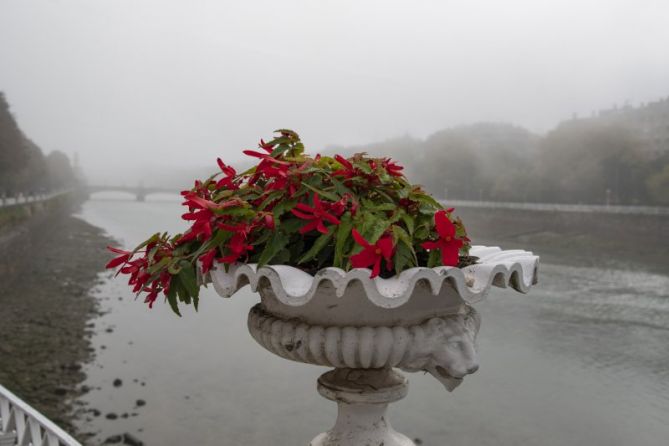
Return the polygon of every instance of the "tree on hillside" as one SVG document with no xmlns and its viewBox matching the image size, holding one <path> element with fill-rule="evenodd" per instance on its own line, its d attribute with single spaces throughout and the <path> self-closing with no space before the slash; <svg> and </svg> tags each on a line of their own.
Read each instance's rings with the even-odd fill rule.
<svg viewBox="0 0 669 446">
<path fill-rule="evenodd" d="M 476 199 L 479 195 L 479 187 L 481 183 L 480 172 L 480 159 L 471 141 L 465 137 L 448 131 L 435 134 L 426 140 L 424 146 L 424 155 L 415 168 L 420 174 L 419 181 L 424 184 L 431 193 L 440 198 Z"/>
<path fill-rule="evenodd" d="M 542 142 L 536 169 L 540 181 L 537 185 L 543 201 L 575 203 L 604 203 L 608 198 L 612 204 L 633 204 L 644 202 L 647 198 L 645 183 L 649 164 L 649 152 L 641 138 L 634 131 L 619 125 L 604 124 L 594 121 L 581 120 L 565 123 L 549 133 Z"/>
<path fill-rule="evenodd" d="M 664 167 L 648 177 L 646 184 L 649 194 L 654 201 L 658 204 L 667 206 L 669 203 L 669 160 L 665 159 L 663 163 L 659 164 Z M 665 158 L 669 158 L 668 154 Z"/>
<path fill-rule="evenodd" d="M 50 181 L 50 187 L 53 189 L 63 189 L 73 186 L 76 180 L 74 171 L 66 154 L 59 151 L 53 151 L 46 156 L 46 163 Z"/>
<path fill-rule="evenodd" d="M 17 171 L 13 176 L 15 189 L 25 194 L 34 194 L 48 190 L 50 182 L 49 173 L 44 155 L 39 147 L 30 140 L 25 139 L 24 143 L 26 151 L 28 155 L 28 161 L 26 165 L 23 169 Z"/>
<path fill-rule="evenodd" d="M 527 201 L 532 199 L 532 189 L 530 184 L 534 179 L 532 175 L 532 166 L 536 158 L 539 137 L 520 127 L 502 123 L 478 123 L 476 124 L 457 127 L 448 131 L 466 139 L 478 156 L 477 168 L 478 172 L 474 188 L 478 193 L 478 197 L 485 200 L 502 201 Z"/>
<path fill-rule="evenodd" d="M 15 179 L 16 173 L 27 167 L 30 159 L 30 153 L 24 136 L 10 111 L 9 105 L 3 93 L 0 91 L 0 195 L 2 191 L 15 189 Z"/>
</svg>

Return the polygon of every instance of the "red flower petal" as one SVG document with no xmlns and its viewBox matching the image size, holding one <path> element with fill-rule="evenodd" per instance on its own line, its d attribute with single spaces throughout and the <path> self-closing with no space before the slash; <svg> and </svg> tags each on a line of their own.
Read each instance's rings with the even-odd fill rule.
<svg viewBox="0 0 669 446">
<path fill-rule="evenodd" d="M 129 258 L 129 254 L 125 254 L 111 260 L 106 264 L 105 268 L 114 268 L 120 265 L 126 263 Z"/>
<path fill-rule="evenodd" d="M 212 268 L 214 259 L 216 254 L 216 248 L 213 248 L 201 256 L 200 256 L 199 260 L 201 261 L 202 265 L 202 272 L 206 274 Z"/>
<path fill-rule="evenodd" d="M 374 278 L 378 276 L 380 272 L 381 261 L 381 257 L 378 257 L 374 264 L 373 270 L 372 271 L 372 275 L 371 273 L 370 278 Z"/>
<path fill-rule="evenodd" d="M 375 253 L 374 248 L 370 246 L 359 253 L 351 256 L 350 258 L 351 264 L 354 268 L 364 268 L 369 266 L 376 262 L 378 256 Z"/>
<path fill-rule="evenodd" d="M 393 254 L 394 248 L 392 238 L 393 237 L 387 236 L 380 239 L 375 245 L 381 250 L 382 257 L 386 260 L 387 266 L 390 262 Z"/>
<path fill-rule="evenodd" d="M 119 254 L 130 254 L 130 251 L 123 250 L 119 248 L 116 248 L 111 246 L 107 246 L 107 250 Z"/>
<path fill-rule="evenodd" d="M 371 246 L 360 234 L 354 227 L 351 232 L 355 242 L 364 247 L 367 248 L 371 247 Z"/>
<path fill-rule="evenodd" d="M 427 250 L 431 250 L 436 249 L 440 247 L 440 243 L 436 241 L 426 241 L 421 244 L 422 247 Z"/>
<path fill-rule="evenodd" d="M 304 220 L 313 220 L 314 218 L 314 216 L 299 211 L 295 209 L 292 209 L 291 212 L 294 215 Z"/>
<path fill-rule="evenodd" d="M 449 238 L 452 239 L 455 235 L 455 226 L 450 220 L 447 215 L 446 211 L 442 210 L 436 212 L 434 216 L 436 230 L 442 239 L 446 239 L 446 241 L 450 241 Z"/>
<path fill-rule="evenodd" d="M 441 252 L 442 262 L 444 266 L 457 266 L 459 259 L 459 250 L 462 245 L 462 241 L 456 239 L 450 243 L 442 245 Z"/>
<path fill-rule="evenodd" d="M 350 162 L 340 155 L 335 155 L 334 158 L 348 170 L 350 170 L 354 167 L 353 166 Z"/>
</svg>

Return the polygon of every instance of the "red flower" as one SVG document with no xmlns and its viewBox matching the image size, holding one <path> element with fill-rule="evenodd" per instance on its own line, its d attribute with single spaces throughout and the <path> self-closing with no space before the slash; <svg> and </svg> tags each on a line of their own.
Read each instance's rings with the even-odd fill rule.
<svg viewBox="0 0 669 446">
<path fill-rule="evenodd" d="M 273 187 L 273 189 L 280 189 L 284 187 L 290 165 L 290 163 L 285 161 L 279 160 L 267 154 L 251 150 L 246 150 L 242 152 L 247 155 L 261 159 L 260 163 L 256 167 L 253 177 L 249 180 L 249 184 L 255 184 L 261 176 L 263 176 L 268 179 L 276 178 L 280 180 L 278 184 Z M 271 153 L 271 146 L 265 145 L 260 147 Z"/>
<path fill-rule="evenodd" d="M 123 250 L 109 246 L 107 246 L 107 249 L 112 252 L 120 255 L 116 257 L 111 260 L 106 264 L 106 268 L 114 268 L 120 265 L 125 263 L 129 260 L 131 253 L 128 251 Z"/>
<path fill-rule="evenodd" d="M 208 186 L 213 182 L 209 181 L 204 182 L 204 183 L 198 180 L 195 180 L 193 190 L 189 190 L 181 191 L 180 194 L 185 197 L 195 195 L 202 197 L 208 200 L 211 196 Z"/>
<path fill-rule="evenodd" d="M 263 217 L 265 226 L 269 229 L 274 230 L 275 228 L 275 223 L 274 218 L 272 213 L 265 213 Z"/>
<path fill-rule="evenodd" d="M 373 245 L 366 241 L 359 233 L 356 229 L 352 229 L 352 236 L 359 245 L 364 246 L 361 252 L 350 257 L 351 263 L 354 268 L 361 268 L 373 265 L 371 278 L 377 277 L 379 274 L 382 260 L 385 260 L 387 271 L 392 270 L 392 258 L 394 250 L 393 242 L 391 236 L 385 236 L 381 238 Z"/>
<path fill-rule="evenodd" d="M 252 245 L 247 244 L 247 238 L 252 228 L 250 225 L 243 223 L 236 225 L 230 225 L 223 223 L 218 223 L 219 228 L 227 231 L 234 232 L 227 245 L 228 253 L 226 256 L 218 259 L 219 262 L 231 264 L 236 262 L 239 258 L 243 256 L 249 251 L 254 250 Z"/>
<path fill-rule="evenodd" d="M 273 150 L 275 144 L 265 143 L 263 139 L 261 139 L 259 145 L 258 143 L 258 147 L 266 151 L 271 154 Z"/>
<path fill-rule="evenodd" d="M 328 213 L 332 205 L 328 206 L 321 201 L 317 193 L 313 193 L 313 208 L 303 203 L 298 203 L 295 208 L 290 211 L 299 218 L 311 221 L 298 230 L 302 234 L 304 234 L 315 229 L 325 235 L 328 231 L 324 224 L 324 220 L 336 225 L 340 224 L 340 220 L 334 215 Z"/>
<path fill-rule="evenodd" d="M 342 176 L 348 179 L 356 176 L 359 174 L 358 169 L 355 168 L 352 163 L 340 155 L 335 155 L 334 157 L 336 161 L 337 161 L 344 167 L 332 173 L 333 176 Z"/>
<path fill-rule="evenodd" d="M 403 166 L 398 165 L 396 162 L 389 158 L 388 158 L 383 161 L 382 165 L 391 176 L 401 177 L 403 175 L 401 171 L 404 169 Z"/>
<path fill-rule="evenodd" d="M 217 182 L 216 187 L 218 189 L 223 189 L 221 188 L 237 190 L 238 186 L 234 181 L 236 174 L 236 170 L 232 167 L 225 164 L 221 159 L 222 158 L 217 158 L 217 162 L 222 172 L 225 176 Z"/>
<path fill-rule="evenodd" d="M 212 235 L 212 230 L 211 221 L 214 216 L 213 212 L 208 209 L 200 209 L 200 210 L 183 214 L 181 219 L 195 221 L 189 230 L 189 231 L 182 235 L 176 243 L 180 244 L 196 239 L 208 240 Z"/>
<path fill-rule="evenodd" d="M 146 250 L 142 251 L 144 255 L 133 260 L 129 258 L 120 269 L 118 273 L 130 275 L 128 284 L 132 286 L 133 293 L 146 292 L 148 294 L 145 300 L 151 307 L 157 296 L 160 291 L 167 293 L 169 289 L 171 277 L 168 271 L 162 271 L 157 279 L 152 279 L 152 275 L 147 271 L 150 265 L 148 255 L 149 251 L 153 253 L 153 264 L 159 263 L 163 258 L 172 256 L 173 246 L 169 243 L 161 242 L 159 246 L 154 242 L 147 245 Z M 121 252 L 121 250 L 110 248 L 113 252 Z M 122 258 L 127 254 L 122 254 Z M 159 247 L 155 251 L 156 246 Z"/>
<path fill-rule="evenodd" d="M 345 212 L 347 204 L 352 199 L 351 194 L 345 193 L 341 199 L 329 205 L 329 210 L 333 213 L 338 217 L 340 216 Z M 351 214 L 354 215 L 354 212 Z"/>
<path fill-rule="evenodd" d="M 459 259 L 459 250 L 463 244 L 463 240 L 455 238 L 456 229 L 455 225 L 451 222 L 448 216 L 452 209 L 446 210 L 440 210 L 435 213 L 435 226 L 440 238 L 436 241 L 430 241 L 424 242 L 421 246 L 427 250 L 438 249 L 441 251 L 442 263 L 445 266 L 457 266 Z"/>
<path fill-rule="evenodd" d="M 246 234 L 242 233 L 235 233 L 229 241 L 227 246 L 228 250 L 228 255 L 224 257 L 218 259 L 219 262 L 229 264 L 234 263 L 248 251 L 253 250 L 253 246 L 246 243 Z"/>
<path fill-rule="evenodd" d="M 183 204 L 188 206 L 191 211 L 182 215 L 182 219 L 194 222 L 188 232 L 182 235 L 176 243 L 181 244 L 195 239 L 204 240 L 208 240 L 213 235 L 212 227 L 212 223 L 215 219 L 214 210 L 220 210 L 240 205 L 244 202 L 238 198 L 232 198 L 221 203 L 217 203 L 203 198 L 199 196 L 194 192 L 190 192 L 185 195 L 185 200 Z"/>
<path fill-rule="evenodd" d="M 235 197 L 220 203 L 215 202 L 201 197 L 194 192 L 190 192 L 184 195 L 185 201 L 181 204 L 188 206 L 190 210 L 197 209 L 218 210 L 227 208 L 237 206 L 243 203 L 241 199 Z"/>
<path fill-rule="evenodd" d="M 214 259 L 216 255 L 216 248 L 212 248 L 212 249 L 208 251 L 204 254 L 199 257 L 202 265 L 202 273 L 205 274 L 212 269 Z"/>
</svg>

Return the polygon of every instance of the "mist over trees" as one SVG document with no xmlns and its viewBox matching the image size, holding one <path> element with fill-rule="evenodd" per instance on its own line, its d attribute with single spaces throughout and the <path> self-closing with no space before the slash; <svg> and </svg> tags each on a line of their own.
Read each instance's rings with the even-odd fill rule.
<svg viewBox="0 0 669 446">
<path fill-rule="evenodd" d="M 437 132 L 423 141 L 406 137 L 363 146 L 332 148 L 346 153 L 365 152 L 379 156 L 390 156 L 404 163 L 409 178 L 424 185 L 437 198 L 502 201 L 639 205 L 644 204 L 669 205 L 669 151 L 655 153 L 634 129 L 621 125 L 584 119 L 564 122 L 544 136 L 535 135 L 520 127 L 507 124 L 483 123 L 452 128 Z"/>
<path fill-rule="evenodd" d="M 661 150 L 654 149 L 637 129 L 617 122 L 608 122 L 595 119 L 575 119 L 562 123 L 542 137 L 521 127 L 502 123 L 480 123 L 455 127 L 439 131 L 423 140 L 407 136 L 361 146 L 327 148 L 324 152 L 350 154 L 363 151 L 376 156 L 390 156 L 405 165 L 405 173 L 413 182 L 420 183 L 437 198 L 494 201 L 639 205 L 669 205 L 669 146 Z M 22 132 L 12 114 L 4 94 L 0 91 L 0 194 L 16 195 L 70 187 L 76 184 L 75 174 L 67 155 L 59 151 L 54 151 L 45 156 L 40 148 Z M 211 167 L 205 170 L 180 168 L 174 172 L 151 175 L 153 185 L 182 189 L 190 187 L 194 178 L 203 178 L 212 173 Z"/>
<path fill-rule="evenodd" d="M 22 132 L 10 110 L 9 105 L 4 94 L 0 91 L 0 195 L 12 196 L 20 193 L 25 194 L 33 194 L 51 190 L 71 187 L 77 182 L 69 159 L 63 152 L 53 151 L 45 157 L 41 149 Z"/>
</svg>

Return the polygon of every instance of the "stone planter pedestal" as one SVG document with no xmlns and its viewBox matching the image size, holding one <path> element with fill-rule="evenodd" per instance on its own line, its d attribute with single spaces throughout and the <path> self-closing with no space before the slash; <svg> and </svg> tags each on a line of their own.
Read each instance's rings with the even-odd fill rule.
<svg viewBox="0 0 669 446">
<path fill-rule="evenodd" d="M 318 380 L 318 392 L 324 397 L 338 403 L 338 416 L 333 429 L 319 435 L 311 442 L 310 446 L 351 445 L 366 445 L 409 446 L 414 444 L 410 439 L 394 430 L 391 426 L 386 414 L 388 404 L 404 398 L 408 391 L 408 379 L 400 373 L 389 368 L 381 369 L 336 369 L 323 374 Z"/>
<path fill-rule="evenodd" d="M 254 265 L 241 264 L 210 271 L 210 279 L 220 296 L 228 297 L 247 284 L 261 295 L 261 302 L 250 309 L 247 326 L 255 340 L 268 351 L 290 360 L 335 368 L 318 378 L 318 393 L 338 404 L 338 416 L 333 428 L 311 440 L 311 446 L 409 446 L 414 444 L 409 438 L 393 430 L 386 416 L 387 405 L 406 396 L 408 389 L 407 379 L 395 367 L 408 372 L 427 371 L 451 391 L 461 384 L 465 376 L 477 370 L 476 338 L 480 325 L 480 317 L 473 305 L 484 297 L 492 286 L 511 287 L 524 294 L 537 281 L 538 257 L 521 250 L 503 251 L 499 248 L 474 246 L 469 253 L 480 258 L 478 263 L 462 269 L 447 267 L 409 269 L 390 279 L 369 278 L 370 270 L 356 269 L 346 272 L 337 268 L 324 268 L 313 276 L 291 266 L 275 265 L 258 268 Z"/>
</svg>

